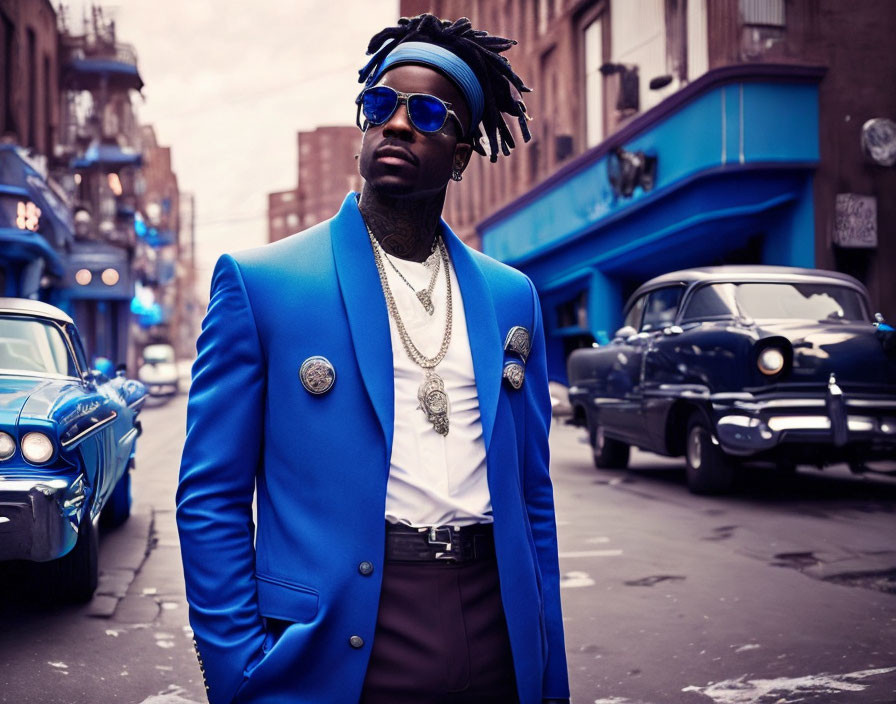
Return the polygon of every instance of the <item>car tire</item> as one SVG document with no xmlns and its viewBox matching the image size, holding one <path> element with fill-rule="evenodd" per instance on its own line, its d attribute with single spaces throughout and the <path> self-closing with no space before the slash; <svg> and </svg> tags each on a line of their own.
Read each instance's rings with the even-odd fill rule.
<svg viewBox="0 0 896 704">
<path fill-rule="evenodd" d="M 696 494 L 719 494 L 732 490 L 736 476 L 736 467 L 734 461 L 726 455 L 714 440 L 708 424 L 703 414 L 697 410 L 691 416 L 689 420 L 685 445 L 685 453 L 687 484 L 690 491 Z"/>
<path fill-rule="evenodd" d="M 131 477 L 130 473 L 133 466 L 133 460 L 131 458 L 123 475 L 116 484 L 106 504 L 101 513 L 101 524 L 104 529 L 117 528 L 129 519 L 132 504 L 131 489 Z"/>
<path fill-rule="evenodd" d="M 599 469 L 625 469 L 628 465 L 630 453 L 630 446 L 620 441 L 607 437 L 599 424 L 594 423 L 589 426 L 590 443 L 592 448 L 594 465 Z"/>
<path fill-rule="evenodd" d="M 45 601 L 53 603 L 85 603 L 92 598 L 98 583 L 98 532 L 87 511 L 82 519 L 76 544 L 71 551 L 62 557 L 47 563 L 34 564 L 33 581 L 36 595 Z"/>
</svg>

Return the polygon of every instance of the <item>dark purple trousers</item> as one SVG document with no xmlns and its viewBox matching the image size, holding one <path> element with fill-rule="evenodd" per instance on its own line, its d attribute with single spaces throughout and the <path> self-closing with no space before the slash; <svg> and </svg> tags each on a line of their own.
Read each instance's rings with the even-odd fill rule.
<svg viewBox="0 0 896 704">
<path fill-rule="evenodd" d="M 500 595 L 497 567 L 494 558 L 463 563 L 435 562 L 386 562 L 374 640 L 360 704 L 513 704 L 518 702 L 511 649 Z"/>
</svg>

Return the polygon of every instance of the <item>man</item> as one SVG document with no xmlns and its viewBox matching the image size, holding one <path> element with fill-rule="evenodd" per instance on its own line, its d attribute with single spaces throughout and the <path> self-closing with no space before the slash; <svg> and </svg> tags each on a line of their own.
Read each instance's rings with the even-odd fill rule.
<svg viewBox="0 0 896 704">
<path fill-rule="evenodd" d="M 547 468 L 550 410 L 540 309 L 533 286 L 523 275 L 465 247 L 440 219 L 448 181 L 460 179 L 484 129 L 494 161 L 499 140 L 505 155 L 514 144 L 500 112 L 518 117 L 527 139 L 525 108 L 517 92 L 527 90 L 500 54 L 514 43 L 473 30 L 466 18 L 451 24 L 424 14 L 375 35 L 368 50 L 374 56 L 360 74 L 366 85 L 358 100 L 359 125 L 364 131 L 360 159 L 362 194 L 349 194 L 336 217 L 284 241 L 218 259 L 194 368 L 177 510 L 190 615 L 210 702 L 376 704 L 568 702 L 552 490 Z M 253 525 L 252 502 L 256 490 L 258 528 Z"/>
</svg>

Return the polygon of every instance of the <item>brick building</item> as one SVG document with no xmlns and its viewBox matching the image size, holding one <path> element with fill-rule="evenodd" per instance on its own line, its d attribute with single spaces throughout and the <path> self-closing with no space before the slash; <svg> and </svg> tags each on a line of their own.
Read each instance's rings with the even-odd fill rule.
<svg viewBox="0 0 896 704">
<path fill-rule="evenodd" d="M 563 379 L 565 354 L 576 346 L 611 337 L 627 294 L 645 278 L 677 268 L 719 263 L 764 263 L 837 269 L 858 276 L 869 288 L 874 309 L 896 319 L 896 280 L 884 270 L 896 257 L 896 168 L 872 163 L 860 147 L 863 124 L 873 118 L 896 118 L 896 53 L 892 52 L 896 4 L 883 0 L 848 3 L 823 0 L 401 0 L 402 16 L 428 11 L 448 19 L 468 15 L 476 26 L 520 41 L 507 55 L 533 92 L 525 96 L 534 140 L 495 165 L 475 157 L 462 183 L 450 185 L 445 217 L 464 239 L 529 274 L 542 294 L 552 377 Z M 837 210 L 856 206 L 864 207 L 860 238 Z M 641 177 L 624 186 L 628 168 Z"/>
<path fill-rule="evenodd" d="M 268 218 L 269 242 L 273 242 L 299 231 L 300 214 L 299 210 L 298 189 L 292 189 L 268 194 Z"/>
<path fill-rule="evenodd" d="M 298 131 L 298 187 L 294 189 L 268 194 L 269 241 L 274 241 L 334 216 L 347 192 L 360 189 L 361 181 L 355 156 L 359 153 L 361 136 L 356 126 L 323 126 L 310 131 Z"/>
<path fill-rule="evenodd" d="M 0 83 L 0 136 L 47 156 L 52 154 L 56 132 L 59 126 L 58 83 L 59 70 L 56 14 L 49 0 L 0 0 L 0 69 L 2 76 Z"/>
</svg>

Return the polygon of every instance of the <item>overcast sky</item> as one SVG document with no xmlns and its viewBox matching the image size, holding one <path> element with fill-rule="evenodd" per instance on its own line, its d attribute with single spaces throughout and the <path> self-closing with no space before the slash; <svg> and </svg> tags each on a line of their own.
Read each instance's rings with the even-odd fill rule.
<svg viewBox="0 0 896 704">
<path fill-rule="evenodd" d="M 297 175 L 296 132 L 322 125 L 354 124 L 354 98 L 358 92 L 357 71 L 363 64 L 368 38 L 397 19 L 399 0 L 119 0 L 100 4 L 116 21 L 118 40 L 135 46 L 145 101 L 136 100 L 141 123 L 154 125 L 159 142 L 172 148 L 173 163 L 181 191 L 192 191 L 196 196 L 197 242 L 201 294 L 206 296 L 211 269 L 220 253 L 262 244 L 267 240 L 266 193 L 295 187 Z M 71 29 L 80 32 L 83 7 L 90 7 L 90 0 L 69 0 Z"/>
</svg>

